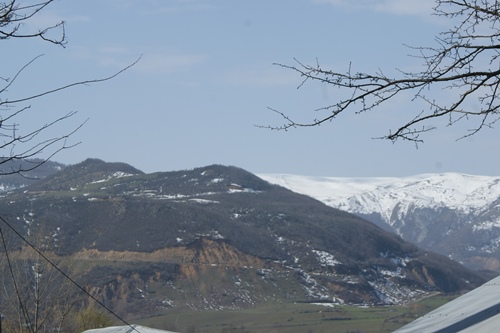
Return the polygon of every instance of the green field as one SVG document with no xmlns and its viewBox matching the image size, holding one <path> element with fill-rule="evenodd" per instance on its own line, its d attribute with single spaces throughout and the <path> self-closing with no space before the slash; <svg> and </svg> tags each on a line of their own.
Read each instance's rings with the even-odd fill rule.
<svg viewBox="0 0 500 333">
<path fill-rule="evenodd" d="M 266 333 L 347 333 L 361 332 L 366 333 L 391 332 L 453 299 L 451 296 L 435 296 L 410 305 L 362 308 L 350 306 L 338 306 L 330 307 L 319 305 L 299 303 L 293 304 L 271 304 L 261 305 L 250 309 L 238 310 L 177 312 L 173 308 L 164 316 L 151 318 L 143 320 L 137 324 L 185 333 L 203 332 L 210 333 L 234 332 L 245 333 L 259 332 Z"/>
</svg>

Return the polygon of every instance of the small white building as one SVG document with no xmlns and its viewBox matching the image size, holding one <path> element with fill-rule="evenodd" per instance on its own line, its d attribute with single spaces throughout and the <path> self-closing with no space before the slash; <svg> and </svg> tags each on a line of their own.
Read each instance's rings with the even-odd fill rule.
<svg viewBox="0 0 500 333">
<path fill-rule="evenodd" d="M 81 333 L 176 333 L 176 332 L 154 329 L 138 325 L 133 325 L 129 326 L 117 326 L 95 329 L 87 330 Z"/>
</svg>

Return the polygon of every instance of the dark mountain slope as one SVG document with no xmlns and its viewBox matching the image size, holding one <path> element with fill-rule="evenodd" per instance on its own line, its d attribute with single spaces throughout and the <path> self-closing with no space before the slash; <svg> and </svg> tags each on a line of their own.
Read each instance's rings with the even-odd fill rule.
<svg viewBox="0 0 500 333">
<path fill-rule="evenodd" d="M 216 165 L 185 171 L 145 174 L 125 164 L 87 160 L 81 164 L 65 168 L 60 172 L 22 190 L 6 194 L 0 201 L 0 212 L 24 234 L 35 234 L 40 227 L 49 235 L 49 240 L 57 254 L 87 260 L 94 260 L 96 266 L 81 273 L 96 295 L 100 295 L 117 308 L 123 307 L 124 298 L 138 310 L 158 306 L 159 300 L 167 297 L 176 306 L 189 304 L 197 308 L 238 307 L 269 300 L 318 301 L 382 304 L 402 303 L 434 291 L 454 292 L 475 287 L 484 281 L 480 277 L 447 258 L 423 251 L 414 246 L 358 217 L 329 207 L 313 199 L 270 184 L 239 168 Z M 156 290 L 145 297 L 130 286 L 140 290 Z M 17 249 L 23 244 L 13 239 L 10 246 Z M 102 272 L 111 267 L 109 272 L 104 282 Z M 130 290 L 126 295 L 117 295 L 118 290 Z M 127 289 L 119 287 L 120 283 L 126 283 Z M 116 261 L 123 264 L 116 268 Z"/>
<path fill-rule="evenodd" d="M 49 175 L 43 179 L 31 185 L 30 190 L 35 191 L 48 191 L 69 190 L 73 188 L 81 187 L 85 185 L 114 178 L 118 178 L 130 175 L 136 175 L 143 174 L 143 172 L 125 163 L 107 163 L 98 159 L 88 159 L 78 164 L 69 166 L 68 166 L 61 172 Z"/>
<path fill-rule="evenodd" d="M 5 191 L 14 190 L 34 183 L 64 169 L 65 165 L 56 162 L 33 159 L 34 160 L 14 161 L 3 161 L 0 165 L 0 191 Z M 33 170 L 27 171 L 23 171 L 20 173 L 15 173 L 21 170 L 28 170 L 34 168 Z"/>
</svg>

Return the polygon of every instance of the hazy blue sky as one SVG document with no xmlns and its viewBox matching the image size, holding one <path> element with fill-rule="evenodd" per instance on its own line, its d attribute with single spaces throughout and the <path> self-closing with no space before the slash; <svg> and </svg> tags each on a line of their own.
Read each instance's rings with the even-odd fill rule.
<svg viewBox="0 0 500 333">
<path fill-rule="evenodd" d="M 74 88 L 32 102 L 28 122 L 32 127 L 73 110 L 79 113 L 64 125 L 71 127 L 89 118 L 88 123 L 69 141 L 82 143 L 78 146 L 60 153 L 54 160 L 74 164 L 88 157 L 128 163 L 146 172 L 186 169 L 215 163 L 237 166 L 256 173 L 286 173 L 329 176 L 400 176 L 434 172 L 460 172 L 472 174 L 499 175 L 500 158 L 498 148 L 500 129 L 484 131 L 468 139 L 457 141 L 467 126 L 446 128 L 441 122 L 441 129 L 425 137 L 426 142 L 418 147 L 406 142 L 393 143 L 371 139 L 386 134 L 393 125 L 410 117 L 414 107 L 409 99 L 399 98 L 369 114 L 358 115 L 344 114 L 335 122 L 316 128 L 279 132 L 258 128 L 253 125 L 280 125 L 282 120 L 266 108 L 271 107 L 301 118 L 320 106 L 335 101 L 335 91 L 328 87 L 312 84 L 296 90 L 302 79 L 293 73 L 272 63 L 294 64 L 294 57 L 305 63 L 315 63 L 317 58 L 324 67 L 345 71 L 351 62 L 354 70 L 375 71 L 380 68 L 389 73 L 396 69 L 418 69 L 419 61 L 407 55 L 413 52 L 402 44 L 434 46 L 434 36 L 449 26 L 447 21 L 430 15 L 434 3 L 430 0 L 222 0 L 218 1 L 190 0 L 57 0 L 32 23 L 41 26 L 61 20 L 67 21 L 68 44 L 65 49 L 32 40 L 2 42 L 2 77 L 11 76 L 25 63 L 40 54 L 45 54 L 28 68 L 9 92 L 11 98 L 52 88 L 77 80 L 93 79 L 112 74 L 143 55 L 138 65 L 109 82 Z"/>
</svg>

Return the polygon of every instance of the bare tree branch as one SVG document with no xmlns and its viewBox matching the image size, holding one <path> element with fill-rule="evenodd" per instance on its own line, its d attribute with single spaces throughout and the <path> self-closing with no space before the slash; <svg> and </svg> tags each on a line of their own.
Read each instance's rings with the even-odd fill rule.
<svg viewBox="0 0 500 333">
<path fill-rule="evenodd" d="M 13 38 L 31 38 L 36 37 L 54 44 L 59 45 L 64 47 L 66 43 L 65 25 L 64 21 L 58 22 L 53 25 L 34 32 L 21 32 L 21 28 L 33 17 L 54 1 L 55 0 L 47 0 L 37 3 L 29 5 L 21 5 L 18 0 L 11 0 L 6 2 L 0 2 L 0 40 L 3 40 Z M 50 34 L 56 31 L 57 37 L 51 37 Z"/>
<path fill-rule="evenodd" d="M 6 96 L 10 88 L 14 86 L 23 73 L 27 71 L 42 55 L 38 55 L 28 62 L 14 73 L 12 77 L 2 76 L 0 80 L 4 84 L 0 86 L 0 165 L 10 165 L 8 169 L 0 169 L 0 175 L 17 174 L 22 174 L 34 169 L 61 151 L 73 147 L 79 143 L 68 144 L 69 137 L 82 127 L 86 121 L 69 130 L 64 134 L 45 136 L 57 125 L 75 116 L 78 113 L 73 111 L 55 119 L 48 120 L 34 129 L 25 129 L 26 125 L 22 126 L 18 120 L 20 116 L 31 110 L 31 105 L 18 105 L 77 86 L 104 82 L 114 78 L 133 66 L 139 61 L 140 57 L 128 66 L 110 75 L 101 78 L 78 81 L 25 96 L 10 98 Z M 38 38 L 56 45 L 64 46 L 66 42 L 65 30 L 63 21 L 34 32 L 29 30 L 29 20 L 46 8 L 54 0 L 47 0 L 27 5 L 21 4 L 19 0 L 10 0 L 6 2 L 0 2 L 0 41 L 16 38 Z M 45 159 L 37 159 L 41 154 L 45 155 Z"/>
<path fill-rule="evenodd" d="M 358 114 L 371 111 L 400 94 L 410 92 L 409 102 L 420 100 L 427 108 L 414 110 L 414 115 L 382 137 L 394 141 L 400 139 L 423 143 L 422 134 L 437 128 L 430 121 L 439 118 L 448 118 L 448 126 L 467 120 L 477 119 L 474 125 L 461 138 L 473 135 L 485 127 L 492 127 L 500 118 L 500 104 L 498 88 L 500 84 L 500 67 L 498 63 L 500 56 L 500 2 L 480 0 L 436 0 L 435 15 L 459 22 L 456 26 L 440 34 L 436 39 L 437 47 L 410 47 L 419 54 L 413 56 L 424 64 L 424 71 L 410 72 L 399 71 L 400 77 L 387 76 L 380 70 L 374 74 L 351 71 L 351 64 L 345 73 L 323 68 L 318 62 L 314 65 L 306 65 L 295 59 L 296 65 L 274 64 L 280 67 L 296 72 L 303 80 L 298 89 L 309 81 L 327 85 L 337 88 L 341 97 L 335 103 L 316 109 L 323 116 L 304 122 L 296 122 L 285 112 L 270 109 L 283 117 L 284 124 L 277 126 L 259 126 L 272 129 L 283 130 L 299 127 L 314 127 L 333 120 L 345 112 L 353 112 Z M 431 93 L 443 90 L 451 90 L 456 98 L 452 99 L 443 98 L 437 99 Z M 471 107 L 473 102 L 479 107 Z"/>
<path fill-rule="evenodd" d="M 72 279 L 43 253 L 48 250 L 42 232 L 37 240 L 38 247 L 34 246 L 8 223 L 1 215 L 0 220 L 18 237 L 27 245 L 28 254 L 27 258 L 17 258 L 15 266 L 5 241 L 4 233 L 0 227 L 0 237 L 7 262 L 8 271 L 4 265 L 0 265 L 4 270 L 9 272 L 12 280 L 10 286 L 7 278 L 0 281 L 0 304 L 2 304 L 2 315 L 8 315 L 8 321 L 12 326 L 12 332 L 28 332 L 32 333 L 53 331 L 57 328 L 62 329 L 67 317 L 71 312 L 77 301 L 74 296 L 77 294 L 66 286 L 70 284 L 112 313 L 105 305 L 94 298 L 81 286 Z M 15 86 L 20 76 L 31 67 L 40 56 L 37 56 L 16 71 L 12 78 L 0 75 L 0 175 L 23 174 L 36 168 L 61 151 L 73 147 L 79 143 L 70 144 L 67 140 L 87 122 L 85 121 L 74 127 L 64 130 L 64 134 L 55 134 L 56 126 L 64 123 L 75 115 L 77 111 L 71 111 L 54 119 L 47 116 L 43 124 L 30 124 L 29 128 L 21 118 L 31 110 L 31 105 L 20 105 L 73 87 L 103 82 L 113 79 L 137 63 L 140 57 L 128 66 L 110 75 L 95 79 L 78 81 L 53 88 L 48 88 L 38 93 L 12 98 L 8 98 L 9 89 Z M 24 39 L 39 38 L 47 42 L 64 47 L 66 43 L 65 26 L 64 20 L 53 25 L 37 30 L 30 27 L 31 19 L 55 0 L 44 0 L 26 5 L 21 4 L 22 0 L 0 1 L 0 41 L 18 38 Z M 112 314 L 130 327 L 132 332 L 137 330 L 117 315 Z M 41 153 L 46 158 L 40 159 Z"/>
</svg>

